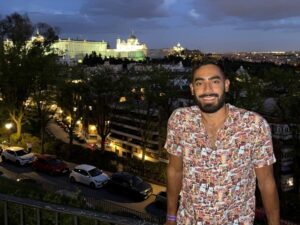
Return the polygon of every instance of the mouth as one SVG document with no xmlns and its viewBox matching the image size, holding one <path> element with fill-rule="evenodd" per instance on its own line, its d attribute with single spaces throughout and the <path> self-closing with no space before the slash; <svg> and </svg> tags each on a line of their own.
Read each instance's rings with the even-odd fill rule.
<svg viewBox="0 0 300 225">
<path fill-rule="evenodd" d="M 211 102 L 216 101 L 214 100 L 218 97 L 215 95 L 206 95 L 204 96 L 199 96 L 199 98 L 205 102 Z"/>
<path fill-rule="evenodd" d="M 204 97 L 206 98 L 202 98 L 202 102 L 207 104 L 211 104 L 215 102 L 215 97 Z"/>
</svg>

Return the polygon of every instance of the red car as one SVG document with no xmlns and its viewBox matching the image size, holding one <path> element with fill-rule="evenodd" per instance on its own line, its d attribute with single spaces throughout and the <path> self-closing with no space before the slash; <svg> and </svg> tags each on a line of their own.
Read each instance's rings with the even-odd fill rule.
<svg viewBox="0 0 300 225">
<path fill-rule="evenodd" d="M 56 157 L 55 155 L 42 154 L 40 155 L 36 155 L 37 158 L 36 159 L 33 163 L 33 168 L 37 170 L 38 171 L 40 171 L 48 173 L 52 175 L 59 174 L 65 174 L 69 172 L 69 169 L 66 163 Z"/>
</svg>

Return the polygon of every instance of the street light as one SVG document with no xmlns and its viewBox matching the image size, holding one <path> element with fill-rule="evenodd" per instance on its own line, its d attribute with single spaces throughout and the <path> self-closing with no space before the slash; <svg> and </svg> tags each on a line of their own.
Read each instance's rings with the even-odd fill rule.
<svg viewBox="0 0 300 225">
<path fill-rule="evenodd" d="M 7 130 L 11 130 L 11 129 L 13 126 L 13 124 L 11 123 L 7 123 L 6 122 L 5 127 Z"/>
<path fill-rule="evenodd" d="M 13 123 L 7 123 L 6 122 L 5 127 L 8 131 L 8 140 L 10 144 L 11 140 L 10 132 L 13 127 Z"/>
</svg>

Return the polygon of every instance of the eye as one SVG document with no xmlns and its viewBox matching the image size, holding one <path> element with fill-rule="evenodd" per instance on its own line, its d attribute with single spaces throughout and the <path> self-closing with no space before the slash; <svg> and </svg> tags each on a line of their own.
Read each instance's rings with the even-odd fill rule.
<svg viewBox="0 0 300 225">
<path fill-rule="evenodd" d="M 219 84 L 220 82 L 220 80 L 216 80 L 218 79 L 214 80 L 213 79 L 213 84 Z"/>
<path fill-rule="evenodd" d="M 195 83 L 195 86 L 198 86 L 202 85 L 202 82 L 198 81 Z"/>
</svg>

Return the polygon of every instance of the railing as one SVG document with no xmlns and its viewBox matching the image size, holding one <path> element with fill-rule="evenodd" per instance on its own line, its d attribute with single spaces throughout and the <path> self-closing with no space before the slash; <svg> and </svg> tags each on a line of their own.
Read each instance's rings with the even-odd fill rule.
<svg viewBox="0 0 300 225">
<path fill-rule="evenodd" d="M 99 212 L 65 206 L 48 203 L 25 198 L 22 198 L 8 195 L 0 194 L 0 224 L 7 225 L 54 225 L 126 225 L 158 225 L 153 223 L 137 219 Z"/>
<path fill-rule="evenodd" d="M 93 198 L 86 197 L 86 203 L 88 207 L 93 208 L 104 213 L 112 214 L 122 216 L 130 217 L 139 220 L 147 221 L 151 223 L 158 224 L 163 224 L 165 217 L 159 216 L 155 216 L 142 212 L 137 211 L 114 203 L 113 202 L 102 199 L 101 200 Z"/>
</svg>

